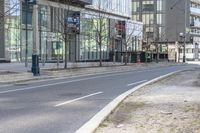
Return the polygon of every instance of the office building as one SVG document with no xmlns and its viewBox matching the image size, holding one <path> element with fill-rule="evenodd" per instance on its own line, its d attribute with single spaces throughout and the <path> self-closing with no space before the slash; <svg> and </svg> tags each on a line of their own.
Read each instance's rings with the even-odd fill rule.
<svg viewBox="0 0 200 133">
<path fill-rule="evenodd" d="M 71 0 L 67 1 L 57 0 L 37 0 L 38 10 L 38 21 L 39 45 L 37 50 L 41 61 L 52 62 L 58 59 L 62 61 L 64 60 L 65 48 L 65 40 L 64 35 L 66 32 L 72 34 L 69 34 L 67 50 L 67 55 L 68 61 L 72 62 L 83 61 L 95 61 L 99 60 L 100 53 L 99 46 L 97 42 L 95 25 L 99 20 L 99 15 L 105 20 L 103 21 L 104 27 L 104 35 L 102 47 L 102 56 L 103 60 L 110 60 L 110 52 L 113 50 L 111 44 L 112 38 L 117 35 L 112 34 L 113 30 L 117 31 L 117 27 L 114 26 L 115 30 L 110 28 L 114 25 L 124 22 L 128 21 L 131 17 L 131 0 Z M 0 43 L 0 61 L 24 61 L 26 60 L 31 61 L 33 50 L 33 9 L 33 5 L 29 3 L 28 8 L 23 0 L 5 0 L 1 1 L 1 5 L 5 5 L 0 8 L 1 14 L 1 30 L 0 36 L 2 40 Z M 66 30 L 66 23 L 72 27 Z M 116 43 L 120 43 L 121 46 L 120 40 L 124 39 L 116 39 Z"/>
</svg>

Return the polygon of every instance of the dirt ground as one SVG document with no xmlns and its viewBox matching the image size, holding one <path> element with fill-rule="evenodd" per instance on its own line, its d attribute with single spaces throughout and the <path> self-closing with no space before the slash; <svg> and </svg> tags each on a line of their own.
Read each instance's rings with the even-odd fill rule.
<svg viewBox="0 0 200 133">
<path fill-rule="evenodd" d="M 158 82 L 147 86 L 137 91 L 128 97 L 105 121 L 101 124 L 99 129 L 97 129 L 96 133 L 200 133 L 200 68 L 195 70 L 182 72 Z"/>
</svg>

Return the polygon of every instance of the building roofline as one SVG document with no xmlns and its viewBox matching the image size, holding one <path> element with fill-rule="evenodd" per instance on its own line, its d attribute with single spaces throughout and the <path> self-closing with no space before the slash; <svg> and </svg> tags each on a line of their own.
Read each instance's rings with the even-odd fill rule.
<svg viewBox="0 0 200 133">
<path fill-rule="evenodd" d="M 91 6 L 87 6 L 84 8 L 90 11 L 98 12 L 104 14 L 110 15 L 123 18 L 126 19 L 131 20 L 131 17 L 128 16 L 124 16 L 119 14 L 106 11 L 100 10 L 97 9 Z"/>
</svg>

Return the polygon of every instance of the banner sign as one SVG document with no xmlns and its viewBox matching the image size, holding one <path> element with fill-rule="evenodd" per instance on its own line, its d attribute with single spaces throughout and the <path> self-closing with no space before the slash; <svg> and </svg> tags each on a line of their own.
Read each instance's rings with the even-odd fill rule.
<svg viewBox="0 0 200 133">
<path fill-rule="evenodd" d="M 67 26 L 66 28 L 66 32 L 69 33 L 74 33 L 79 34 L 80 32 L 80 12 L 74 12 L 73 14 L 65 17 L 65 22 Z"/>
</svg>

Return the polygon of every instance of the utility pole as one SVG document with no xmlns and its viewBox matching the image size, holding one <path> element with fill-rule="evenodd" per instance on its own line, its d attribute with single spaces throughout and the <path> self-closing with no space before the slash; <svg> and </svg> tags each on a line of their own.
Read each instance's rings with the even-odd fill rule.
<svg viewBox="0 0 200 133">
<path fill-rule="evenodd" d="M 33 51 L 32 58 L 32 71 L 34 76 L 38 76 L 40 75 L 39 64 L 39 53 L 38 55 L 39 49 L 39 41 L 38 26 L 38 5 L 35 3 L 33 6 L 33 49 L 32 53 Z"/>
<path fill-rule="evenodd" d="M 38 55 L 38 50 L 39 42 L 39 38 L 38 34 L 39 36 L 38 31 L 38 5 L 34 5 L 33 8 L 33 55 Z"/>
<path fill-rule="evenodd" d="M 115 34 L 113 37 L 113 53 L 114 51 L 113 56 L 113 61 L 115 64 L 116 60 L 116 48 L 115 44 L 116 46 L 115 41 Z"/>
<path fill-rule="evenodd" d="M 159 42 L 158 44 L 159 38 L 159 25 L 157 23 L 157 0 L 154 0 L 154 9 L 153 22 L 154 28 L 153 26 L 154 34 L 154 44 L 156 48 L 156 63 L 158 63 L 159 59 Z"/>
<path fill-rule="evenodd" d="M 68 55 L 67 49 L 68 51 L 68 40 L 69 38 L 67 30 L 68 30 L 67 26 L 67 22 L 65 22 L 65 27 L 64 28 L 65 32 L 64 30 L 65 36 L 64 40 L 65 38 L 65 61 L 64 68 L 67 69 L 68 63 L 67 64 L 68 60 L 68 56 L 67 53 Z"/>
<path fill-rule="evenodd" d="M 185 24 L 184 37 L 184 44 L 183 49 L 184 47 L 183 54 L 183 63 L 185 63 L 186 59 L 186 54 L 185 56 L 186 52 L 185 54 L 186 50 L 186 40 L 187 36 L 186 35 L 187 21 L 187 5 L 188 1 L 187 3 L 188 0 L 185 0 L 185 11 L 184 9 L 185 13 Z"/>
</svg>

